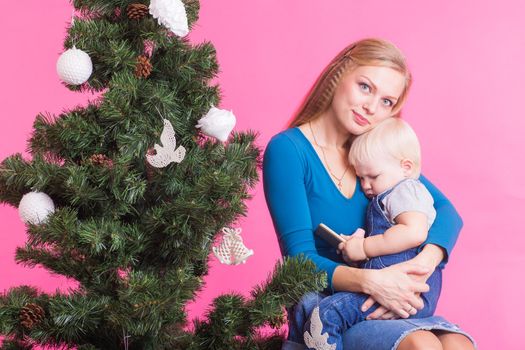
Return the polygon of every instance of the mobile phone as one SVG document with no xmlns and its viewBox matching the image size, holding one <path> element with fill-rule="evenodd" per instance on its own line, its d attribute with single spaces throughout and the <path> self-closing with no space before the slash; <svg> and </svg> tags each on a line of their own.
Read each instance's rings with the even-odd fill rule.
<svg viewBox="0 0 525 350">
<path fill-rule="evenodd" d="M 326 225 L 322 223 L 320 223 L 315 232 L 315 234 L 322 238 L 326 241 L 332 246 L 336 248 L 337 248 L 340 243 L 345 241 L 345 240 L 342 236 L 338 234 Z"/>
</svg>

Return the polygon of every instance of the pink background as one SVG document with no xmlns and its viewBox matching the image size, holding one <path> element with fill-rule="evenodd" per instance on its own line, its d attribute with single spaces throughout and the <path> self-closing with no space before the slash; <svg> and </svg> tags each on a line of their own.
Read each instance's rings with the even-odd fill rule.
<svg viewBox="0 0 525 350">
<path fill-rule="evenodd" d="M 524 4 L 518 0 L 482 1 L 399 1 L 225 0 L 219 1 L 203 0 L 200 20 L 191 35 L 193 41 L 211 40 L 216 47 L 222 72 L 218 78 L 225 96 L 221 107 L 232 109 L 238 118 L 237 129 L 254 129 L 260 132 L 259 145 L 264 146 L 272 135 L 281 130 L 324 65 L 346 44 L 361 37 L 378 36 L 394 41 L 407 56 L 415 81 L 404 115 L 417 131 L 422 142 L 425 174 L 448 195 L 463 216 L 465 226 L 445 273 L 444 287 L 438 312 L 460 325 L 477 339 L 481 349 L 523 349 L 522 330 L 525 257 L 523 253 L 525 238 L 522 220 L 525 207 L 525 190 L 523 158 L 525 122 L 524 113 L 525 43 Z M 2 124 L 0 131 L 0 160 L 25 148 L 37 112 L 60 113 L 62 109 L 86 102 L 92 96 L 69 92 L 57 79 L 55 68 L 72 7 L 66 0 L 42 1 L 19 0 L 1 3 L 0 20 L 2 52 L 0 56 L 0 113 Z M 227 291 L 248 291 L 266 278 L 280 255 L 260 184 L 253 192 L 249 215 L 240 222 L 246 245 L 256 251 L 244 266 L 219 265 L 214 258 L 205 290 L 190 308 L 192 316 L 201 315 L 213 297 Z M 47 291 L 66 287 L 68 282 L 39 268 L 29 269 L 13 264 L 15 248 L 25 241 L 25 229 L 13 207 L 0 206 L 0 291 L 23 283 L 36 285 Z"/>
</svg>

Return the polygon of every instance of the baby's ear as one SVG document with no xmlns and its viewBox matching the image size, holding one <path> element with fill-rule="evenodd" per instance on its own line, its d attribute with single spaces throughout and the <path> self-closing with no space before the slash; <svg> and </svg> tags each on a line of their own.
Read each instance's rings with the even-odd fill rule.
<svg viewBox="0 0 525 350">
<path fill-rule="evenodd" d="M 415 169 L 415 165 L 413 161 L 407 158 L 405 158 L 401 160 L 401 164 L 400 164 L 403 170 L 405 177 L 412 177 L 413 174 Z"/>
</svg>

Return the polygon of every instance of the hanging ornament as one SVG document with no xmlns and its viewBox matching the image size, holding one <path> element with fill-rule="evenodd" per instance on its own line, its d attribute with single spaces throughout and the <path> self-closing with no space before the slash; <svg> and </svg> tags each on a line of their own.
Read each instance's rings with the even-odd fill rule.
<svg viewBox="0 0 525 350">
<path fill-rule="evenodd" d="M 33 303 L 29 303 L 22 307 L 19 313 L 20 322 L 24 327 L 28 329 L 32 329 L 32 328 L 43 320 L 45 316 L 45 312 L 43 308 L 37 304 Z"/>
<path fill-rule="evenodd" d="M 150 2 L 149 11 L 152 16 L 158 20 L 159 24 L 166 26 L 169 29 L 175 34 L 182 37 L 189 33 L 188 23 L 186 11 L 183 2 L 179 0 L 151 0 Z"/>
<path fill-rule="evenodd" d="M 48 195 L 42 192 L 29 192 L 24 195 L 21 200 L 18 207 L 19 211 L 19 215 L 23 222 L 27 224 L 39 224 L 44 223 L 48 220 L 49 215 L 53 213 L 55 209 L 53 201 Z"/>
<path fill-rule="evenodd" d="M 319 307 L 316 307 L 312 312 L 310 319 L 310 332 L 305 331 L 304 336 L 304 340 L 307 347 L 319 350 L 336 350 L 336 344 L 328 344 L 328 333 L 321 333 L 322 331 L 323 325 L 319 315 Z"/>
<path fill-rule="evenodd" d="M 135 20 L 139 20 L 146 16 L 148 13 L 148 6 L 144 4 L 137 3 L 133 3 L 127 6 L 127 15 L 129 19 Z"/>
<path fill-rule="evenodd" d="M 68 50 L 61 54 L 57 62 L 56 67 L 59 78 L 64 82 L 71 85 L 80 85 L 87 81 L 91 75 L 93 70 L 93 67 L 91 59 L 87 53 L 73 46 L 73 48 Z"/>
<path fill-rule="evenodd" d="M 209 136 L 214 137 L 223 142 L 226 141 L 230 133 L 233 129 L 236 123 L 236 118 L 232 111 L 223 110 L 213 107 L 207 112 L 207 114 L 198 121 L 197 128 L 200 128 L 203 133 Z"/>
<path fill-rule="evenodd" d="M 139 78 L 147 78 L 151 73 L 153 67 L 148 57 L 143 55 L 139 55 L 137 59 L 134 75 Z"/>
<path fill-rule="evenodd" d="M 185 157 L 186 149 L 182 145 L 177 148 L 176 143 L 175 133 L 172 125 L 168 120 L 164 119 L 164 127 L 160 138 L 162 146 L 155 144 L 154 147 L 156 154 L 154 155 L 146 154 L 147 161 L 153 166 L 157 168 L 161 168 L 165 167 L 172 162 L 180 163 Z"/>
<path fill-rule="evenodd" d="M 246 263 L 246 261 L 250 256 L 254 254 L 253 250 L 248 249 L 244 244 L 241 235 L 240 236 L 242 229 L 240 228 L 232 229 L 227 227 L 223 227 L 222 231 L 224 235 L 221 242 L 218 247 L 211 247 L 214 254 L 219 260 L 221 263 L 229 265 L 237 265 L 241 263 Z"/>
</svg>

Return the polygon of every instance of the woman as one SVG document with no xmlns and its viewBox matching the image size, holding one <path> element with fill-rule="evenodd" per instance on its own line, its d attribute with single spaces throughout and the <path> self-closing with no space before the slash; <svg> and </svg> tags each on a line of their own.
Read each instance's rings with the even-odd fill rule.
<svg viewBox="0 0 525 350">
<path fill-rule="evenodd" d="M 450 202 L 425 177 L 420 178 L 434 198 L 437 216 L 426 241 L 418 256 L 409 262 L 378 270 L 362 270 L 345 265 L 335 249 L 312 233 L 321 221 L 339 233 L 350 234 L 363 225 L 367 201 L 354 172 L 347 162 L 347 154 L 353 136 L 362 134 L 387 118 L 398 117 L 411 83 L 411 77 L 401 52 L 389 42 L 377 39 L 365 39 L 350 45 L 338 54 L 320 75 L 287 129 L 272 138 L 265 152 L 263 170 L 265 194 L 283 255 L 293 256 L 303 254 L 310 258 L 319 270 L 327 272 L 328 289 L 324 292 L 347 291 L 362 292 L 371 296 L 362 307 L 368 308 L 376 302 L 382 305 L 368 318 L 382 321 L 365 321 L 351 328 L 345 335 L 345 349 L 474 349 L 473 345 L 467 336 L 454 325 L 439 317 L 421 320 L 413 319 L 409 322 L 395 319 L 415 314 L 423 305 L 418 293 L 427 291 L 428 287 L 424 282 L 437 266 L 445 263 L 455 243 L 462 225 L 461 219 Z M 305 319 L 325 294 L 313 293 L 305 296 L 293 310 L 289 310 L 290 328 L 288 339 L 282 349 L 304 349 L 303 330 Z"/>
</svg>

